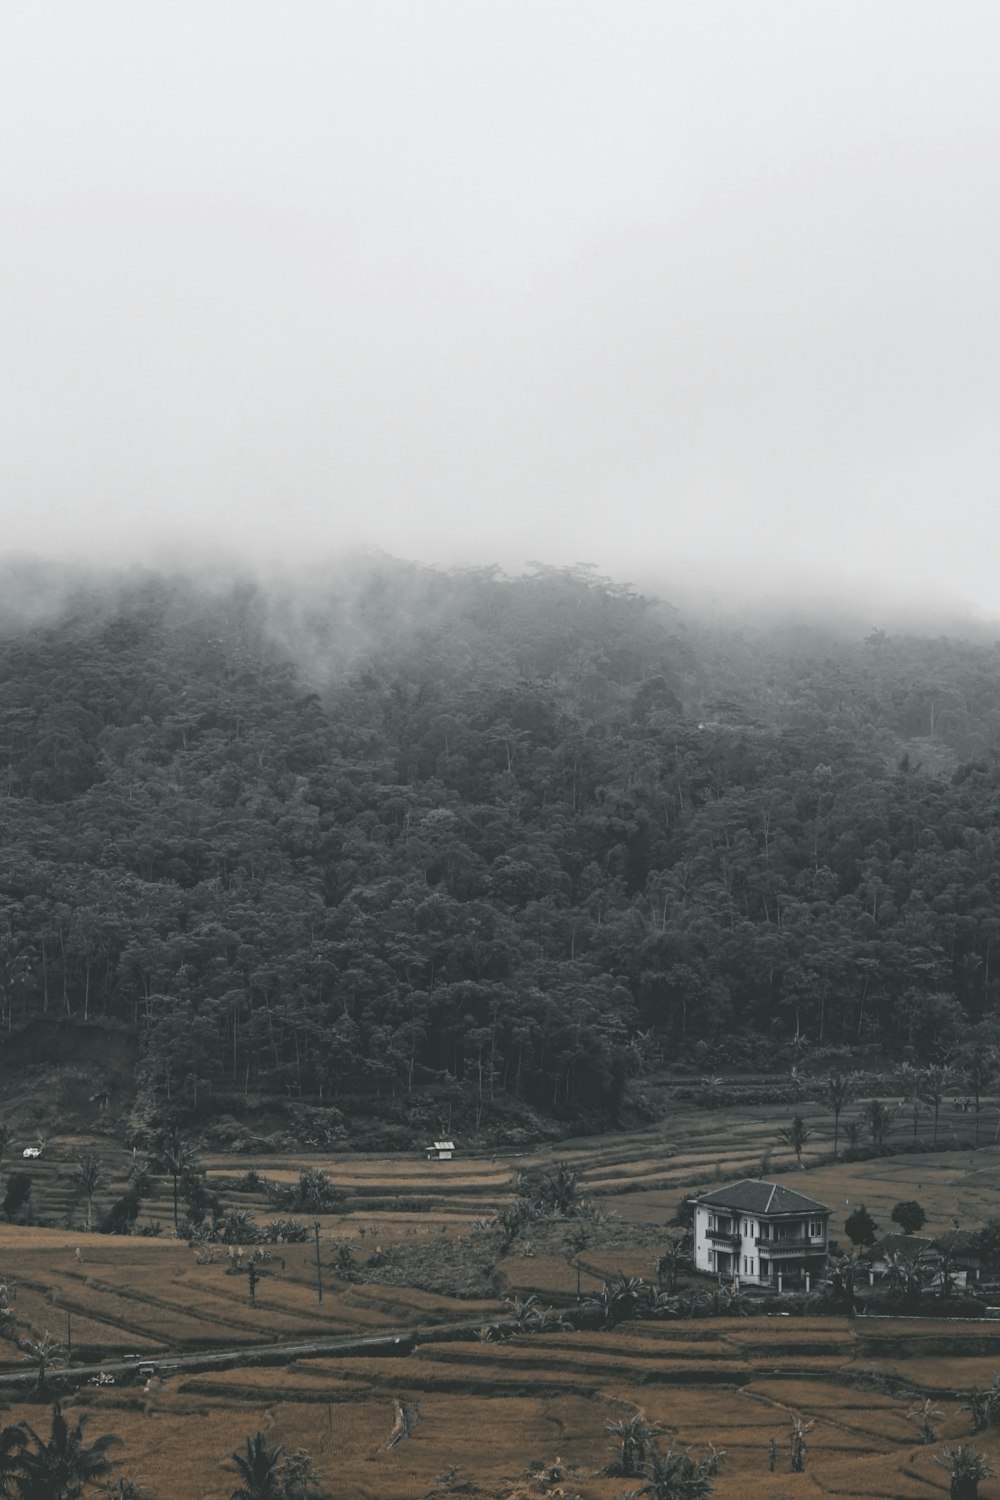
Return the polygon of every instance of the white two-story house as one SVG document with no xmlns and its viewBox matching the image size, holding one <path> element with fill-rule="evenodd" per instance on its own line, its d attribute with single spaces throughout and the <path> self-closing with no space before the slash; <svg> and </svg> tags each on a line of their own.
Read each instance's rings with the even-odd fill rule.
<svg viewBox="0 0 1000 1500">
<path fill-rule="evenodd" d="M 778 1290 L 809 1289 L 824 1275 L 827 1263 L 830 1207 L 784 1186 L 753 1179 L 745 1179 L 691 1199 L 694 1211 L 694 1267 L 741 1283 L 772 1287 Z"/>
</svg>

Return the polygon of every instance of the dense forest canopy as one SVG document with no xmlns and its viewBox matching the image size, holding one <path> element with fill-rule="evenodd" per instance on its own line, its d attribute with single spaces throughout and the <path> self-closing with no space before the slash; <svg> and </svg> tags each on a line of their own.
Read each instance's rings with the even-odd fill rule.
<svg viewBox="0 0 1000 1500">
<path fill-rule="evenodd" d="M 159 1100 L 190 1103 L 261 1091 L 339 1103 L 359 1094 L 405 1096 L 434 1082 L 466 1100 L 479 1120 L 502 1092 L 555 1112 L 615 1114 L 629 1079 L 654 1055 L 737 1064 L 793 1042 L 938 1057 L 996 1012 L 1000 990 L 1000 642 L 772 624 L 744 630 L 701 622 L 582 569 L 442 571 L 376 557 L 323 583 L 271 589 L 247 580 L 218 584 L 151 574 L 73 589 L 56 608 L 24 582 L 0 632 L 0 1016 L 8 1035 L 39 1017 L 115 1018 L 143 1033 L 146 1083 Z"/>
</svg>

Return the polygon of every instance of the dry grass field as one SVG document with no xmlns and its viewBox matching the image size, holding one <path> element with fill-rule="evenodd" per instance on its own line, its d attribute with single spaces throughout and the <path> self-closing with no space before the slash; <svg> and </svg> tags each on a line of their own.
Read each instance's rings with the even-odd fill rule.
<svg viewBox="0 0 1000 1500">
<path fill-rule="evenodd" d="M 72 1337 L 74 1361 L 134 1353 L 154 1357 L 419 1327 L 425 1334 L 406 1358 L 346 1354 L 257 1367 L 172 1374 L 162 1380 L 77 1390 L 65 1399 L 70 1413 L 87 1412 L 92 1432 L 112 1430 L 122 1438 L 123 1473 L 136 1475 L 159 1500 L 227 1500 L 237 1482 L 226 1458 L 252 1432 L 310 1451 L 333 1496 L 409 1500 L 460 1494 L 511 1497 L 546 1494 L 615 1500 L 639 1482 L 600 1474 L 612 1454 L 607 1425 L 637 1412 L 663 1427 L 662 1445 L 724 1448 L 727 1456 L 714 1492 L 721 1500 L 810 1496 L 944 1496 L 948 1480 L 906 1413 L 929 1395 L 941 1409 L 940 1442 L 966 1441 L 971 1433 L 964 1393 L 1000 1373 L 1000 1323 L 779 1317 L 638 1323 L 612 1330 L 516 1336 L 500 1343 L 442 1334 L 450 1324 L 488 1324 L 501 1316 L 503 1292 L 563 1302 L 576 1292 L 576 1270 L 551 1238 L 527 1233 L 492 1268 L 491 1287 L 449 1286 L 450 1268 L 488 1258 L 473 1226 L 510 1195 L 513 1171 L 565 1158 L 577 1168 L 584 1191 L 610 1217 L 582 1251 L 582 1290 L 619 1271 L 650 1276 L 654 1252 L 682 1194 L 753 1171 L 790 1109 L 677 1110 L 655 1129 L 567 1143 L 523 1157 L 436 1162 L 352 1156 L 208 1159 L 214 1180 L 237 1179 L 251 1166 L 270 1180 L 293 1179 L 303 1166 L 322 1168 L 347 1196 L 341 1213 L 320 1217 L 324 1296 L 317 1302 L 314 1243 L 275 1247 L 251 1308 L 247 1284 L 223 1245 L 196 1252 L 172 1236 L 118 1239 L 65 1229 L 0 1228 L 0 1275 L 17 1285 L 15 1313 L 28 1330 Z M 916 1196 L 929 1213 L 928 1233 L 1000 1214 L 1000 1149 L 992 1145 L 977 1152 L 949 1150 L 798 1169 L 775 1149 L 771 1172 L 834 1207 L 832 1233 L 843 1238 L 843 1217 L 862 1200 L 886 1229 L 894 1202 Z M 65 1202 L 75 1153 L 87 1145 L 111 1160 L 121 1181 L 128 1163 L 97 1138 L 52 1142 L 34 1172 L 39 1208 Z M 335 1247 L 346 1243 L 360 1264 L 377 1248 L 398 1274 L 384 1282 L 341 1280 L 329 1266 Z M 794 1415 L 811 1422 L 805 1473 L 789 1473 L 788 1434 Z M 421 1405 L 411 1436 L 387 1449 L 397 1400 Z M 828 1117 L 804 1107 L 815 1132 L 805 1163 L 830 1146 Z M 1 1419 L 46 1424 L 46 1408 L 9 1402 Z M 440 1267 L 439 1285 L 406 1285 L 408 1266 Z M 173 1214 L 165 1184 L 145 1211 L 169 1227 Z M 227 1201 L 272 1216 L 259 1194 L 226 1189 Z M 1000 1432 L 978 1435 L 978 1448 L 1000 1467 Z M 0 1366 L 20 1366 L 17 1348 L 0 1341 Z M 981 1485 L 984 1500 L 1000 1496 L 996 1480 Z M 778 1446 L 777 1468 L 769 1469 L 770 1437 Z M 982 1126 L 991 1141 L 996 1116 Z"/>
</svg>

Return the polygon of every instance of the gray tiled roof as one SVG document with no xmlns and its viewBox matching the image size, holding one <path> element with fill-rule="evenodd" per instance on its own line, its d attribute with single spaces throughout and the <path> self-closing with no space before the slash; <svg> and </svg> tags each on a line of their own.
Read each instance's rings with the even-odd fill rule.
<svg viewBox="0 0 1000 1500">
<path fill-rule="evenodd" d="M 820 1211 L 826 1213 L 831 1211 L 828 1206 L 784 1186 L 753 1179 L 744 1179 L 730 1185 L 699 1195 L 694 1202 L 762 1215 Z"/>
</svg>

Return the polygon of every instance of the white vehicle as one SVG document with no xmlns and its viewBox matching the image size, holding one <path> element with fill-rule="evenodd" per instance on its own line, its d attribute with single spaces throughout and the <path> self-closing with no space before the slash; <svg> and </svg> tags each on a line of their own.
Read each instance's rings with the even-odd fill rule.
<svg viewBox="0 0 1000 1500">
<path fill-rule="evenodd" d="M 40 1146 L 29 1146 L 24 1148 L 22 1154 L 23 1158 L 30 1159 L 39 1158 L 42 1154 L 43 1148 Z"/>
</svg>

